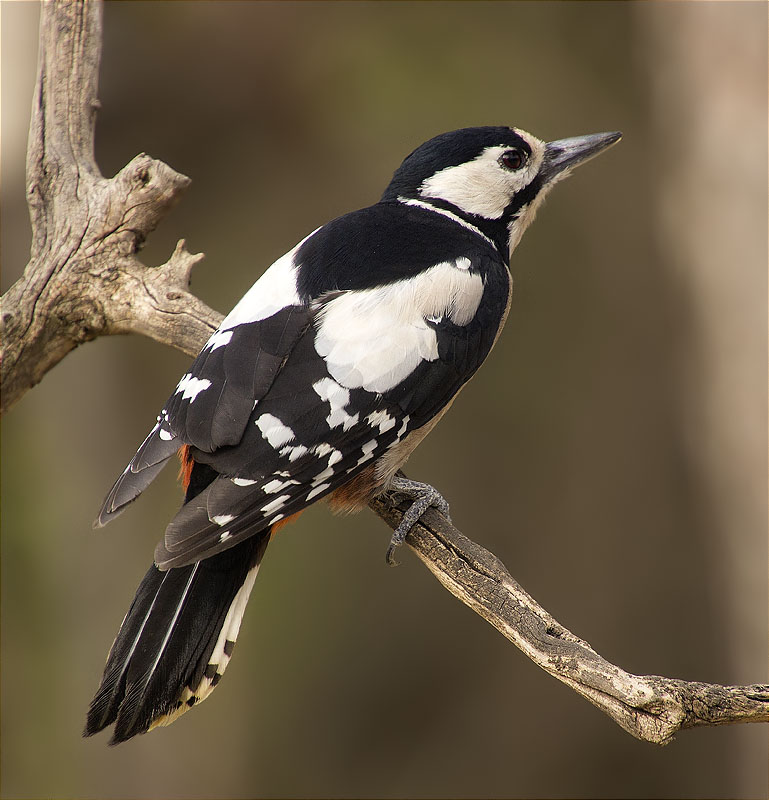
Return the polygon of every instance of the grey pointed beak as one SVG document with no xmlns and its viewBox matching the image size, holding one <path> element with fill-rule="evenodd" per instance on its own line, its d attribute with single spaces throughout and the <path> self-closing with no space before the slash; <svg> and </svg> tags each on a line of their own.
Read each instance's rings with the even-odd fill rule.
<svg viewBox="0 0 769 800">
<path fill-rule="evenodd" d="M 547 143 L 545 150 L 544 161 L 540 173 L 544 179 L 545 183 L 551 183 L 566 177 L 572 169 L 594 157 L 610 147 L 620 140 L 623 135 L 619 132 L 607 132 L 564 139 Z"/>
</svg>

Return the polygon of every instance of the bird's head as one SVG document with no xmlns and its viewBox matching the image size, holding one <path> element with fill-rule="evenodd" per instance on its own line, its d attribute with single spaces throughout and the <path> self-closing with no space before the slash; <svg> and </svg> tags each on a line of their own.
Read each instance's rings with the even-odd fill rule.
<svg viewBox="0 0 769 800">
<path fill-rule="evenodd" d="M 535 216 L 537 208 L 551 187 L 578 166 L 617 142 L 622 136 L 617 132 L 594 134 L 545 143 L 523 130 L 501 126 L 489 126 L 461 129 L 436 136 L 413 151 L 400 165 L 382 198 L 385 202 L 398 200 L 428 205 L 457 215 L 489 236 L 503 253 L 510 254 Z"/>
</svg>

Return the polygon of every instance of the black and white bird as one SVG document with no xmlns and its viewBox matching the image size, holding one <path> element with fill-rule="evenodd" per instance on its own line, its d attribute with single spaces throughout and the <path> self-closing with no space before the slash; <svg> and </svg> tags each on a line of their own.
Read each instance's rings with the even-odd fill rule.
<svg viewBox="0 0 769 800">
<path fill-rule="evenodd" d="M 88 712 L 85 736 L 115 724 L 112 744 L 172 721 L 209 695 L 227 667 L 259 566 L 272 533 L 313 503 L 324 498 L 335 511 L 357 511 L 383 491 L 396 490 L 413 498 L 413 504 L 392 539 L 387 560 L 428 505 L 449 509 L 435 489 L 396 474 L 417 445 L 436 424 L 494 346 L 509 309 L 512 287 L 508 259 L 550 188 L 571 170 L 621 139 L 619 133 L 602 133 L 546 143 L 521 130 L 502 126 L 463 129 L 436 136 L 406 157 L 378 203 L 333 220 L 314 231 L 268 269 L 227 316 L 179 382 L 144 442 L 106 498 L 96 524 L 105 525 L 135 499 L 178 452 L 182 461 L 185 501 L 167 528 L 109 654 L 101 684 Z"/>
</svg>

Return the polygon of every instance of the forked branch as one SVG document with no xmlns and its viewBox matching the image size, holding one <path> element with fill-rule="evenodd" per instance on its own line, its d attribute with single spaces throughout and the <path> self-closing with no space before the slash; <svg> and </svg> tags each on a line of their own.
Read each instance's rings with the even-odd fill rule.
<svg viewBox="0 0 769 800">
<path fill-rule="evenodd" d="M 222 318 L 188 291 L 190 269 L 202 256 L 189 254 L 181 241 L 170 259 L 161 267 L 147 268 L 136 256 L 148 234 L 156 227 L 191 181 L 161 162 L 140 153 L 112 179 L 103 178 L 95 162 L 93 146 L 102 33 L 102 3 L 68 1 L 41 3 L 40 49 L 27 156 L 27 193 L 33 233 L 30 259 L 22 276 L 0 300 L 1 412 L 6 411 L 78 344 L 104 334 L 138 332 L 193 355 Z"/>
<path fill-rule="evenodd" d="M 77 344 L 104 334 L 136 332 L 195 356 L 222 318 L 188 291 L 190 269 L 202 256 L 188 254 L 182 241 L 164 266 L 150 268 L 135 257 L 147 235 L 156 227 L 190 181 L 150 156 L 139 155 L 111 180 L 102 177 L 92 156 L 101 42 L 101 2 L 62 0 L 42 4 L 39 68 L 28 150 L 27 187 L 33 230 L 32 255 L 23 276 L 2 299 L 2 411 L 14 403 Z M 406 540 L 443 586 L 498 629 L 540 667 L 578 692 L 637 738 L 665 745 L 680 728 L 769 720 L 769 685 L 731 687 L 652 676 L 635 676 L 606 661 L 587 644 L 560 625 L 519 586 L 494 555 L 465 537 L 437 512 L 430 511 Z M 382 497 L 371 504 L 374 511 L 394 529 L 403 513 L 395 497 Z"/>
</svg>

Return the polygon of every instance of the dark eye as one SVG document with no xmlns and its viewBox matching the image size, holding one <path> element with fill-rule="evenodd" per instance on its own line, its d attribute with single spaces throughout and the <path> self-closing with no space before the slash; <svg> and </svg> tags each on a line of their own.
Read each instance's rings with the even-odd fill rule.
<svg viewBox="0 0 769 800">
<path fill-rule="evenodd" d="M 504 168 L 513 171 L 518 170 L 522 168 L 526 160 L 525 155 L 520 149 L 513 149 L 505 152 L 500 156 L 499 161 Z"/>
</svg>

